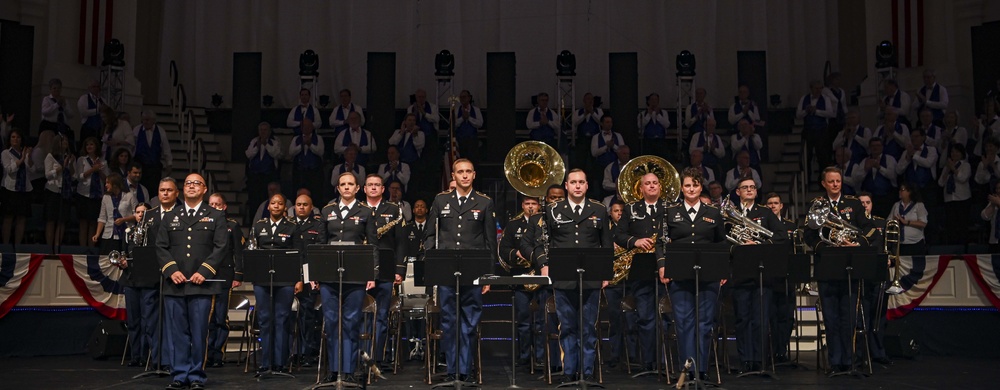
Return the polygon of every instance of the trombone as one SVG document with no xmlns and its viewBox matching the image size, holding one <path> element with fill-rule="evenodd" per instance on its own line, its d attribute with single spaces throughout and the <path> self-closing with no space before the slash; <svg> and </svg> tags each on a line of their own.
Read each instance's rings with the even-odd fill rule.
<svg viewBox="0 0 1000 390">
<path fill-rule="evenodd" d="M 901 227 L 898 220 L 891 219 L 886 222 L 884 244 L 884 249 L 889 258 L 894 265 L 893 274 L 893 280 L 891 285 L 884 291 L 891 295 L 898 295 L 904 291 L 900 283 L 901 273 L 900 255 L 901 235 Z"/>
</svg>

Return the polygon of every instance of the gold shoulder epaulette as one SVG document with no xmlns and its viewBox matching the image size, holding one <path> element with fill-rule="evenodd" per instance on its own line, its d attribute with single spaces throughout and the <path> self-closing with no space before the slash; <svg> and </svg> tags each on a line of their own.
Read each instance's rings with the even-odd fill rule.
<svg viewBox="0 0 1000 390">
<path fill-rule="evenodd" d="M 437 194 L 437 195 L 441 195 L 448 194 L 452 192 L 452 190 L 447 190 L 443 191 Z"/>
<path fill-rule="evenodd" d="M 485 198 L 489 200 L 492 200 L 492 198 L 485 194 L 479 191 L 475 191 L 476 194 Z"/>
<path fill-rule="evenodd" d="M 844 195 L 843 197 L 846 199 L 851 199 L 856 200 L 859 199 L 855 196 L 851 195 Z"/>
<path fill-rule="evenodd" d="M 871 219 L 876 220 L 885 220 L 885 218 L 878 216 L 872 216 Z"/>
<path fill-rule="evenodd" d="M 592 203 L 594 203 L 603 206 L 603 203 L 601 201 L 589 198 L 586 199 Z"/>
<path fill-rule="evenodd" d="M 311 217 L 317 221 L 322 221 L 322 217 L 319 215 L 311 215 Z"/>
<path fill-rule="evenodd" d="M 254 223 L 267 222 L 267 218 L 262 218 L 257 221 Z"/>
<path fill-rule="evenodd" d="M 706 203 L 702 203 L 702 205 L 707 206 L 709 207 L 718 209 L 718 206 L 714 205 L 716 204 Z"/>
<path fill-rule="evenodd" d="M 324 208 L 330 206 L 335 206 L 337 203 L 337 199 L 336 199 L 329 201 L 324 207 Z"/>
<path fill-rule="evenodd" d="M 811 200 L 811 202 L 815 202 L 820 201 L 825 197 L 822 196 L 818 196 Z"/>
<path fill-rule="evenodd" d="M 231 218 L 226 218 L 227 221 L 235 223 L 239 224 L 238 223 L 235 219 Z"/>
<path fill-rule="evenodd" d="M 787 218 L 785 218 L 781 219 L 785 222 L 791 223 L 795 223 L 795 221 Z"/>
</svg>

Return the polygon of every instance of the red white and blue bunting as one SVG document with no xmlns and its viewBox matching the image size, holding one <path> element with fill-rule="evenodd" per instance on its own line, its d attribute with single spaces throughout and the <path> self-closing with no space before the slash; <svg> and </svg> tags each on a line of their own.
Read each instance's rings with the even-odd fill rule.
<svg viewBox="0 0 1000 390">
<path fill-rule="evenodd" d="M 1000 282 L 997 274 L 1000 270 L 1000 255 L 982 254 L 978 255 L 905 256 L 900 258 L 900 268 L 902 276 L 900 280 L 901 287 L 905 290 L 901 294 L 889 296 L 887 318 L 891 320 L 903 317 L 919 305 L 927 296 L 943 275 L 951 261 L 964 261 L 968 267 L 970 275 L 994 307 L 1000 309 Z"/>
<path fill-rule="evenodd" d="M 115 266 L 111 265 L 106 256 L 86 255 L 54 255 L 62 263 L 68 277 L 76 290 L 87 303 L 98 312 L 109 318 L 122 320 L 126 319 L 125 303 L 123 288 L 117 281 L 123 272 Z M 53 257 L 53 255 L 3 253 L 0 257 L 0 318 L 4 317 L 12 308 L 16 306 L 27 290 L 44 259 Z"/>
</svg>

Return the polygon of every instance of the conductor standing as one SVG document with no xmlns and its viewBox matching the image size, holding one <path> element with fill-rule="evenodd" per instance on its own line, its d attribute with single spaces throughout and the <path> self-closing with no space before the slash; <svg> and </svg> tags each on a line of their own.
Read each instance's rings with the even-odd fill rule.
<svg viewBox="0 0 1000 390">
<path fill-rule="evenodd" d="M 204 196 L 207 190 L 204 177 L 193 173 L 186 177 L 183 188 L 184 202 L 164 215 L 161 228 L 157 231 L 156 250 L 162 273 L 166 280 L 163 287 L 167 337 L 173 348 L 171 363 L 173 380 L 167 389 L 203 389 L 207 377 L 203 367 L 210 314 L 214 296 L 229 286 L 205 280 L 215 278 L 218 270 L 221 266 L 228 239 L 227 225 L 224 213 L 204 203 Z"/>
<path fill-rule="evenodd" d="M 442 192 L 435 197 L 429 214 L 424 247 L 428 249 L 485 249 L 493 254 L 497 253 L 496 227 L 493 200 L 481 192 L 473 191 L 472 185 L 476 175 L 473 164 L 468 159 L 457 159 L 452 166 L 452 176 L 456 183 L 456 188 L 452 191 Z M 446 355 L 448 375 L 446 381 L 451 382 L 457 379 L 466 382 L 470 380 L 472 357 L 471 339 L 478 326 L 482 309 L 482 295 L 480 286 L 465 286 L 460 289 L 461 318 L 456 318 L 455 300 L 449 299 L 441 299 L 441 327 L 443 339 L 441 349 Z M 456 362 L 455 349 L 455 332 L 453 327 L 461 320 L 461 345 L 466 347 L 459 351 L 460 355 Z M 455 296 L 454 287 L 438 285 L 438 294 L 442 297 Z"/>
</svg>

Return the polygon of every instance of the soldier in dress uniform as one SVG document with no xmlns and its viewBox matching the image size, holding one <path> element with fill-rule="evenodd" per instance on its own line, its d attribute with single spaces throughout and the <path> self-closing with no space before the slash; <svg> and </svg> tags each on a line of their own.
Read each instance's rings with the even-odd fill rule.
<svg viewBox="0 0 1000 390">
<path fill-rule="evenodd" d="M 393 286 L 402 283 L 406 273 L 405 233 L 404 231 L 406 223 L 401 210 L 397 204 L 384 200 L 385 189 L 382 177 L 378 173 L 367 174 L 364 190 L 365 196 L 364 204 L 373 210 L 379 249 L 385 253 L 391 253 L 394 261 L 394 279 L 377 279 L 374 288 L 369 292 L 375 299 L 377 309 L 374 357 L 376 363 L 381 365 L 385 357 L 386 341 L 388 333 L 388 315 Z"/>
<path fill-rule="evenodd" d="M 216 296 L 209 329 L 208 353 L 207 362 L 208 367 L 220 367 L 224 366 L 223 357 L 230 329 L 228 323 L 228 313 L 231 290 L 242 285 L 243 275 L 243 247 L 245 238 L 238 222 L 231 218 L 226 218 L 229 239 L 224 254 L 224 260 L 218 275 L 219 279 L 225 279 L 231 287 Z M 227 202 L 221 193 L 213 193 L 209 198 L 209 205 L 225 213 L 227 206 Z"/>
<path fill-rule="evenodd" d="M 697 287 L 693 280 L 679 281 L 671 281 L 664 277 L 666 259 L 661 251 L 657 255 L 661 281 L 666 284 L 673 308 L 680 359 L 687 359 L 701 356 L 698 362 L 699 376 L 702 380 L 707 379 L 706 371 L 716 313 L 716 306 L 720 285 L 725 281 L 702 281 Z M 721 243 L 725 242 L 725 229 L 722 215 L 716 207 L 701 202 L 702 182 L 701 173 L 698 169 L 687 168 L 681 174 L 682 195 L 683 201 L 668 208 L 665 216 L 668 227 L 669 242 L 675 244 L 698 244 Z M 695 289 L 699 293 L 698 316 L 700 323 L 695 323 Z M 700 330 L 700 340 L 696 340 L 695 326 Z M 696 354 L 695 347 L 700 351 L 700 355 Z"/>
<path fill-rule="evenodd" d="M 359 346 L 361 311 L 366 290 L 374 287 L 374 269 L 372 269 L 372 279 L 366 283 L 344 282 L 342 296 L 340 296 L 338 283 L 331 281 L 312 281 L 318 284 L 321 296 L 327 342 L 327 353 L 329 361 L 329 372 L 323 382 L 331 382 L 338 379 L 351 383 L 357 382 L 354 374 L 359 352 Z M 321 217 L 326 223 L 326 243 L 341 242 L 374 245 L 378 244 L 373 211 L 355 198 L 359 188 L 354 173 L 344 172 L 337 177 L 339 199 L 332 201 L 323 208 Z M 342 350 L 338 344 L 338 330 L 342 320 L 343 344 Z M 338 356 L 338 350 L 343 352 Z"/>
<path fill-rule="evenodd" d="M 655 173 L 647 173 L 641 177 L 640 190 L 643 198 L 628 204 L 622 209 L 622 215 L 613 231 L 615 243 L 625 250 L 639 249 L 643 252 L 652 253 L 657 245 L 662 243 L 664 233 L 663 224 L 663 217 L 671 204 L 669 200 L 660 198 L 661 184 Z M 638 316 L 636 325 L 641 347 L 644 371 L 652 371 L 657 360 L 656 343 L 656 319 L 658 311 L 656 305 L 654 288 L 658 288 L 653 275 L 630 275 L 625 283 L 624 289 L 634 297 L 636 309 Z M 613 305 L 619 308 L 622 297 L 620 288 L 608 288 L 604 290 L 610 312 Z M 614 346 L 616 340 L 612 339 L 612 358 L 617 357 Z"/>
<path fill-rule="evenodd" d="M 775 363 L 789 362 L 789 342 L 794 323 L 795 297 L 795 287 L 786 282 L 784 287 L 779 286 L 773 290 L 773 296 L 771 302 L 772 309 L 770 318 L 771 330 L 771 344 Z M 774 192 L 770 192 L 764 196 L 766 207 L 779 219 L 788 239 L 787 244 L 794 245 L 792 239 L 797 229 L 796 223 L 790 219 L 782 218 L 783 203 L 780 195 Z"/>
<path fill-rule="evenodd" d="M 548 248 L 611 248 L 613 244 L 607 210 L 603 204 L 585 197 L 588 187 L 586 175 L 582 169 L 574 169 L 569 172 L 565 185 L 568 195 L 566 199 L 547 205 L 539 218 L 540 223 L 534 223 L 529 226 L 528 235 L 544 245 L 540 240 L 543 234 L 548 234 Z M 600 289 L 608 284 L 604 282 L 583 282 L 584 308 L 579 308 L 578 287 L 576 282 L 554 282 L 556 307 L 560 323 L 560 340 L 564 354 L 563 367 L 563 384 L 579 380 L 581 372 L 583 381 L 592 382 L 595 368 L 597 335 L 596 328 L 599 306 Z M 535 252 L 535 262 L 540 265 L 541 275 L 548 275 L 548 259 L 544 250 L 534 249 L 530 241 L 521 244 L 523 253 Z M 584 361 L 580 362 L 579 352 L 581 335 L 583 342 Z M 578 310 L 583 310 L 584 324 L 579 323 Z M 608 258 L 609 264 L 614 259 Z"/>
<path fill-rule="evenodd" d="M 217 270 L 221 267 L 228 238 L 225 215 L 204 203 L 204 196 L 207 191 L 205 180 L 201 175 L 192 173 L 186 177 L 184 185 L 184 202 L 164 215 L 157 233 L 156 244 L 161 273 L 167 279 L 163 285 L 165 321 L 169 345 L 173 346 L 171 360 L 173 381 L 169 384 L 168 389 L 203 389 L 207 376 L 203 368 L 207 346 L 208 327 L 213 297 L 227 287 L 216 281 L 206 281 L 217 277 Z"/>
<path fill-rule="evenodd" d="M 761 350 L 761 326 L 768 330 L 773 296 L 772 284 L 766 282 L 762 291 L 759 283 L 756 279 L 735 281 L 732 292 L 736 323 L 737 347 L 741 362 L 739 373 L 761 371 L 765 352 Z M 774 234 L 768 239 L 762 238 L 762 243 L 783 244 L 787 239 L 787 234 L 784 226 L 773 212 L 765 206 L 755 204 L 757 189 L 755 181 L 750 177 L 744 177 L 737 182 L 736 193 L 741 201 L 737 209 L 747 218 L 757 223 Z M 757 244 L 753 241 L 741 243 L 747 245 Z M 754 259 L 739 259 L 743 261 L 754 261 Z M 761 319 L 763 311 L 766 315 Z"/>
<path fill-rule="evenodd" d="M 873 362 L 886 366 L 892 364 L 884 347 L 884 331 L 887 323 L 886 316 L 888 301 L 886 290 L 889 286 L 884 282 L 879 283 L 871 283 L 866 288 L 862 296 L 864 303 L 865 313 L 864 318 L 867 322 L 866 329 L 868 333 L 868 348 Z M 888 251 L 887 255 L 896 249 L 893 245 L 886 248 L 885 235 L 886 219 L 871 214 L 873 205 L 871 193 L 863 192 L 858 195 L 859 200 L 865 208 L 866 215 L 872 220 L 873 228 L 866 236 L 873 247 L 877 248 L 881 252 Z M 892 259 L 888 258 L 887 267 L 892 267 Z"/>
<path fill-rule="evenodd" d="M 518 365 L 525 366 L 530 363 L 531 354 L 533 346 L 536 361 L 544 361 L 544 337 L 536 337 L 540 332 L 542 316 L 533 316 L 529 304 L 538 296 L 547 298 L 547 290 L 543 287 L 533 291 L 529 291 L 522 285 L 512 285 L 514 300 L 517 328 L 518 352 Z M 506 264 L 511 265 L 511 275 L 522 274 L 529 272 L 529 268 L 515 266 L 529 258 L 520 252 L 520 242 L 526 233 L 528 221 L 533 215 L 537 214 L 539 206 L 538 198 L 533 196 L 524 196 L 521 203 L 522 213 L 509 220 L 503 230 L 502 236 L 498 245 L 498 255 Z M 539 299 L 539 307 L 543 306 L 545 299 Z"/>
<path fill-rule="evenodd" d="M 299 363 L 302 367 L 310 367 L 317 362 L 320 342 L 322 315 L 315 307 L 319 299 L 319 290 L 313 289 L 311 284 L 305 286 L 300 282 L 295 285 L 295 293 L 299 303 L 298 319 L 299 333 L 298 345 Z M 304 259 L 309 245 L 326 244 L 326 225 L 319 215 L 313 215 L 313 201 L 309 195 L 299 195 L 295 201 L 294 207 L 296 231 L 295 240 L 296 247 Z"/>
<path fill-rule="evenodd" d="M 456 184 L 455 190 L 440 193 L 435 197 L 430 210 L 424 245 L 424 249 L 484 249 L 493 254 L 497 253 L 496 226 L 493 200 L 484 194 L 473 190 L 472 185 L 476 175 L 473 164 L 468 159 L 458 159 L 452 165 L 452 176 Z M 478 326 L 482 308 L 482 289 L 477 286 L 463 286 L 459 292 L 460 308 L 454 307 L 455 303 L 454 299 L 441 299 L 441 329 L 443 333 L 441 349 L 445 354 L 447 362 L 447 382 L 458 380 L 466 382 L 471 380 L 472 356 L 471 340 Z M 460 335 L 462 348 L 459 352 L 460 356 L 455 356 L 455 332 L 453 328 L 457 323 L 461 328 Z M 454 287 L 438 285 L 438 294 L 442 297 L 455 297 Z M 429 269 L 434 264 L 427 264 Z"/>
<path fill-rule="evenodd" d="M 270 370 L 286 372 L 286 364 L 289 359 L 291 328 L 288 320 L 294 296 L 294 283 L 281 282 L 265 283 L 254 283 L 254 292 L 256 300 L 255 313 L 259 324 L 261 343 L 261 364 L 258 368 L 257 376 Z M 269 217 L 256 221 L 250 231 L 251 240 L 255 240 L 257 249 L 295 249 L 296 234 L 297 226 L 287 218 L 286 199 L 283 194 L 274 194 L 268 201 Z"/>
<path fill-rule="evenodd" d="M 132 367 L 143 366 L 142 358 L 146 357 L 151 344 L 145 336 L 146 328 L 155 329 L 155 324 L 142 316 L 143 300 L 147 299 L 139 285 L 138 281 L 134 280 L 127 259 L 123 259 L 116 265 L 123 270 L 118 282 L 124 287 L 127 314 L 126 327 L 128 332 L 130 360 L 127 366 Z M 129 229 L 134 229 L 143 222 L 144 213 L 151 207 L 145 203 L 138 203 L 133 210 L 137 222 L 129 225 L 126 231 L 126 253 L 132 255 L 134 248 L 143 244 L 134 242 Z M 149 289 L 156 293 L 157 289 Z M 151 320 L 156 321 L 155 315 Z"/>
<path fill-rule="evenodd" d="M 834 373 L 848 371 L 851 363 L 852 335 L 855 325 L 850 323 L 850 311 L 856 309 L 858 297 L 856 287 L 844 282 L 819 282 L 819 291 L 827 337 L 828 353 L 828 360 Z M 821 184 L 825 190 L 826 194 L 813 200 L 813 203 L 825 200 L 832 206 L 832 210 L 847 222 L 860 229 L 855 242 L 839 242 L 836 246 L 869 246 L 869 241 L 865 234 L 873 229 L 873 223 L 865 214 L 865 208 L 856 197 L 841 194 L 843 172 L 837 167 L 828 167 L 823 171 Z M 816 250 L 818 247 L 830 245 L 821 240 L 817 229 L 807 229 L 804 233 L 804 241 Z"/>
</svg>

